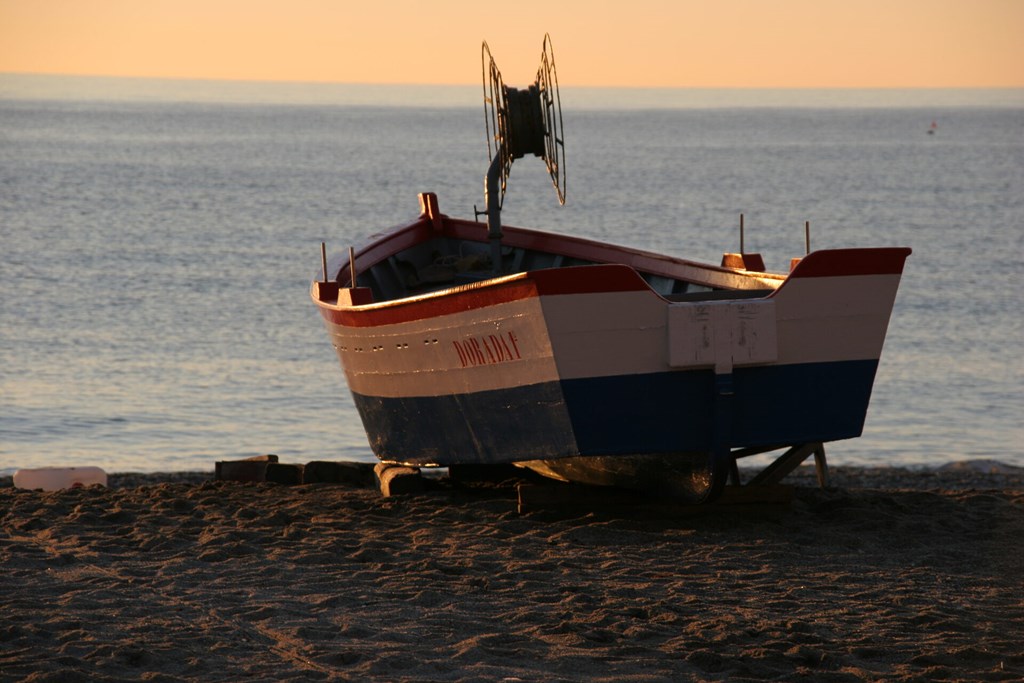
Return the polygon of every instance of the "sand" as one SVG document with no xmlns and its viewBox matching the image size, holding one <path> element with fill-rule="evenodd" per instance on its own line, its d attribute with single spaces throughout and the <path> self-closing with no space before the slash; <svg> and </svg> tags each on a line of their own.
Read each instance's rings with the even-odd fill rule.
<svg viewBox="0 0 1024 683">
<path fill-rule="evenodd" d="M 288 680 L 664 681 L 749 680 L 873 681 L 1024 680 L 1024 470 L 918 472 L 832 468 L 834 489 L 819 489 L 805 470 L 787 480 L 797 485 L 791 503 L 725 506 L 698 511 L 670 506 L 557 505 L 518 512 L 514 488 L 437 482 L 424 494 L 383 498 L 377 490 L 326 484 L 292 486 L 208 481 L 213 473 L 113 476 L 110 486 L 48 493 L 16 490 L 0 480 L 0 680 L 126 680 L 183 681 Z"/>
</svg>

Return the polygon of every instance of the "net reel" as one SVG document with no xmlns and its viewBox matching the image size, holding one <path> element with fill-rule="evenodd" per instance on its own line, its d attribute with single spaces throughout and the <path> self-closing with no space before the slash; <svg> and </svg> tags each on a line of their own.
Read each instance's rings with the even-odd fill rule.
<svg viewBox="0 0 1024 683">
<path fill-rule="evenodd" d="M 544 160 L 560 203 L 565 204 L 566 173 L 562 116 L 556 69 L 550 36 L 545 33 L 540 63 L 534 83 L 525 89 L 513 88 L 505 85 L 487 43 L 482 44 L 482 66 L 485 120 L 490 164 L 485 183 L 485 201 L 488 220 L 488 235 L 492 245 L 492 261 L 496 273 L 500 271 L 501 210 L 512 162 L 529 154 L 540 157 Z"/>
</svg>

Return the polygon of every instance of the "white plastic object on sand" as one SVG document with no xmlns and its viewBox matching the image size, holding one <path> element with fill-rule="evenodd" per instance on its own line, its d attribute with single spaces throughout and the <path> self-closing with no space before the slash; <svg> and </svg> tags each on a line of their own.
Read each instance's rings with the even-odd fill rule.
<svg viewBox="0 0 1024 683">
<path fill-rule="evenodd" d="M 20 469 L 13 474 L 13 482 L 15 487 L 23 489 L 40 489 L 47 491 L 88 486 L 97 484 L 103 486 L 107 486 L 107 474 L 101 468 L 92 466 L 84 467 L 49 467 L 29 469 Z"/>
</svg>

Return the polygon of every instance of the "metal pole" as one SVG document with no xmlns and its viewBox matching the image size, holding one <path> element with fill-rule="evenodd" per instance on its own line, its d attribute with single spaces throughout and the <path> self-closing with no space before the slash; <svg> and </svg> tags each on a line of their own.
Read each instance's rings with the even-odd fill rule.
<svg viewBox="0 0 1024 683">
<path fill-rule="evenodd" d="M 501 240 L 503 236 L 500 220 L 502 155 L 500 150 L 495 155 L 489 167 L 485 180 L 485 200 L 488 223 L 488 236 L 491 246 L 492 272 L 497 276 L 501 271 Z"/>
</svg>

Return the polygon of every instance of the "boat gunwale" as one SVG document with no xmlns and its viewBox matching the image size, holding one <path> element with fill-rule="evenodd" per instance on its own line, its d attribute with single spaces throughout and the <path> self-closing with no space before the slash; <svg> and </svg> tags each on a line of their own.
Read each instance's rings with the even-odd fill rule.
<svg viewBox="0 0 1024 683">
<path fill-rule="evenodd" d="M 750 271 L 694 261 L 655 252 L 558 233 L 504 225 L 503 246 L 535 250 L 592 262 L 587 264 L 575 264 L 563 268 L 618 267 L 630 269 L 652 294 L 668 301 L 666 297 L 656 291 L 640 276 L 641 272 L 660 277 L 687 281 L 696 285 L 729 290 L 777 289 L 789 276 L 779 273 Z M 468 241 L 483 244 L 487 243 L 486 224 L 441 214 L 431 215 L 425 212 L 415 219 L 371 235 L 365 244 L 353 250 L 357 272 L 368 270 L 405 250 L 437 237 Z M 559 268 L 545 268 L 500 275 L 477 282 L 454 285 L 433 291 L 359 305 L 342 305 L 319 299 L 311 287 L 311 296 L 318 306 L 332 310 L 365 309 L 407 304 L 501 284 L 529 277 L 530 273 Z M 331 262 L 337 283 L 351 282 L 349 261 L 337 255 Z M 687 278 L 679 270 L 694 270 Z"/>
<path fill-rule="evenodd" d="M 332 312 L 370 312 L 431 302 L 443 298 L 508 286 L 512 283 L 548 277 L 553 273 L 576 269 L 602 268 L 627 277 L 624 271 L 631 272 L 635 291 L 645 291 L 669 304 L 676 302 L 671 295 L 660 294 L 640 273 L 682 281 L 717 291 L 747 293 L 757 298 L 776 297 L 793 278 L 812 277 L 823 274 L 824 264 L 835 265 L 826 255 L 842 251 L 852 275 L 873 269 L 881 252 L 887 262 L 899 261 L 899 268 L 885 267 L 886 272 L 901 273 L 903 261 L 912 251 L 907 247 L 861 247 L 816 250 L 795 261 L 789 273 L 759 272 L 693 261 L 659 253 L 552 232 L 504 225 L 503 245 L 553 254 L 590 263 L 530 269 L 389 299 L 360 303 L 325 300 L 318 296 L 316 279 L 310 284 L 310 296 L 325 316 Z M 486 224 L 480 222 L 450 217 L 436 210 L 436 203 L 428 203 L 417 218 L 370 236 L 366 243 L 353 252 L 357 273 L 371 269 L 402 252 L 439 237 L 487 244 Z M 349 281 L 350 262 L 339 255 L 332 258 L 328 272 L 334 272 L 337 283 Z M 584 291 L 602 291 L 601 287 L 585 286 Z M 690 301 L 702 300 L 695 296 Z"/>
</svg>

